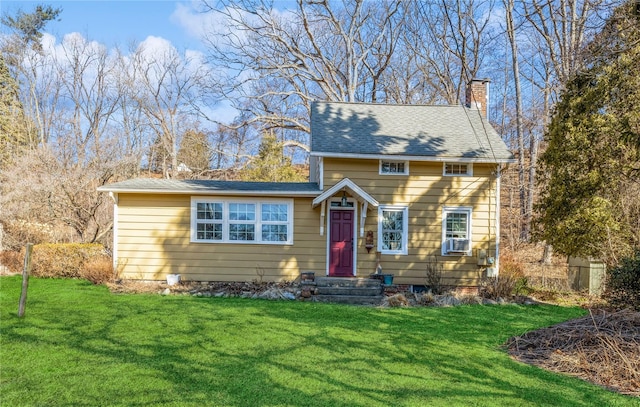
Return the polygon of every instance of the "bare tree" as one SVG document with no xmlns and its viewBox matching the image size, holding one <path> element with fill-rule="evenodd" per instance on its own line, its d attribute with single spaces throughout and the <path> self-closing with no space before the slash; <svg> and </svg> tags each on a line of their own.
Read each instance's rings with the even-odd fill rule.
<svg viewBox="0 0 640 407">
<path fill-rule="evenodd" d="M 515 90 L 516 128 L 516 136 L 518 143 L 518 171 L 519 191 L 520 201 L 525 203 L 525 147 L 523 125 L 522 100 L 518 46 L 513 15 L 514 9 L 514 0 L 504 0 L 505 14 L 506 32 L 511 50 L 511 65 Z M 526 242 L 529 238 L 530 217 L 531 213 L 527 211 L 527 205 L 521 205 L 521 209 L 520 214 L 522 218 L 522 225 L 520 233 L 520 239 Z"/>
<path fill-rule="evenodd" d="M 65 152 L 70 164 L 84 165 L 87 160 L 98 159 L 103 159 L 102 142 L 115 114 L 118 110 L 120 95 L 114 87 L 115 75 L 118 65 L 116 57 L 110 57 L 106 47 L 77 36 L 67 36 L 61 46 L 63 55 L 54 61 L 58 75 L 58 82 L 62 84 L 62 95 L 60 103 L 65 105 L 58 110 L 65 113 L 58 119 L 63 119 L 63 134 L 59 135 L 58 145 L 65 148 Z M 72 106 L 68 110 L 65 106 Z"/>
<path fill-rule="evenodd" d="M 309 133 L 310 102 L 315 99 L 338 101 L 374 101 L 380 98 L 383 75 L 389 67 L 396 44 L 404 11 L 401 1 L 373 2 L 362 1 L 333 3 L 305 0 L 297 0 L 295 9 L 279 12 L 269 0 L 241 0 L 237 1 L 223 1 L 219 7 L 205 3 L 209 11 L 218 14 L 227 24 L 224 30 L 213 32 L 207 39 L 210 55 L 210 63 L 229 75 L 218 79 L 216 90 L 219 94 L 236 101 L 236 108 L 246 113 L 247 123 L 256 122 L 265 130 L 281 129 L 280 138 L 303 142 L 305 138 L 300 132 Z"/>
<path fill-rule="evenodd" d="M 494 6 L 491 1 L 463 0 L 442 0 L 438 2 L 416 2 L 414 12 L 408 13 L 405 34 L 405 46 L 416 59 L 416 66 L 420 72 L 418 81 L 424 84 L 424 101 L 439 103 L 457 104 L 461 102 L 465 87 L 471 79 L 475 78 L 482 67 L 483 61 L 494 41 L 490 19 Z"/>
<path fill-rule="evenodd" d="M 77 240 L 85 242 L 109 242 L 105 238 L 112 228 L 111 204 L 109 197 L 96 191 L 97 187 L 113 180 L 115 176 L 127 177 L 135 164 L 112 154 L 108 161 L 94 159 L 81 166 L 68 166 L 57 152 L 47 146 L 40 146 L 17 158 L 13 165 L 0 174 L 1 187 L 0 204 L 2 208 L 1 222 L 6 223 L 20 221 L 27 225 L 38 225 L 42 228 L 69 228 L 69 232 L 64 235 L 64 240 Z M 115 152 L 107 145 L 102 145 L 106 157 Z"/>
<path fill-rule="evenodd" d="M 183 58 L 174 47 L 164 47 L 162 51 L 146 49 L 143 45 L 139 45 L 131 57 L 132 63 L 130 74 L 130 82 L 134 89 L 131 97 L 135 100 L 140 110 L 146 119 L 146 123 L 153 132 L 156 145 L 160 147 L 159 151 L 163 154 L 160 159 L 163 175 L 167 178 L 172 177 L 172 172 L 177 169 L 178 136 L 190 126 L 193 115 L 192 101 L 199 78 L 198 68 L 193 69 L 190 58 Z"/>
</svg>

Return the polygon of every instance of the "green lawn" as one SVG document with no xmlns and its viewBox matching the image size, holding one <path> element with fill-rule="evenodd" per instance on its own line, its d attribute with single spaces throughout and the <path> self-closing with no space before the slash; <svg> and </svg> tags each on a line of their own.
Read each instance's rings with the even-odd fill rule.
<svg viewBox="0 0 640 407">
<path fill-rule="evenodd" d="M 21 278 L 4 276 L 0 280 L 0 406 L 124 405 L 129 406 L 173 405 L 250 406 L 521 406 L 542 405 L 565 406 L 640 406 L 640 400 L 622 396 L 570 377 L 555 374 L 512 361 L 499 346 L 510 336 L 585 314 L 582 309 L 547 306 L 464 306 L 452 308 L 421 308 L 385 309 L 310 303 L 149 295 L 118 295 L 84 281 L 31 279 L 25 319 L 16 317 Z"/>
</svg>

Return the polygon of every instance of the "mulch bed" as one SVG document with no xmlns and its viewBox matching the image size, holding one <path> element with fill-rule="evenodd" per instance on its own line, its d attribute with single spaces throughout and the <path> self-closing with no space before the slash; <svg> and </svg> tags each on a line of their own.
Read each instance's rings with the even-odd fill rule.
<svg viewBox="0 0 640 407">
<path fill-rule="evenodd" d="M 506 345 L 511 356 L 517 360 L 549 370 L 576 376 L 593 383 L 628 395 L 640 397 L 640 312 L 628 309 L 615 312 L 609 312 L 602 310 L 592 310 L 588 316 L 568 321 L 554 326 L 533 331 L 520 336 L 510 338 Z"/>
</svg>

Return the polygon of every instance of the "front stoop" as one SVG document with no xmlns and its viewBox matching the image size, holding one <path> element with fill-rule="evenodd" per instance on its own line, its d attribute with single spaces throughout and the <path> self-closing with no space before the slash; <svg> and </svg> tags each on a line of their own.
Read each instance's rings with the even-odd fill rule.
<svg viewBox="0 0 640 407">
<path fill-rule="evenodd" d="M 383 299 L 383 290 L 381 281 L 367 278 L 327 277 L 315 277 L 315 290 L 316 294 L 313 299 L 320 302 L 328 302 L 363 305 L 376 305 L 381 303 Z"/>
</svg>

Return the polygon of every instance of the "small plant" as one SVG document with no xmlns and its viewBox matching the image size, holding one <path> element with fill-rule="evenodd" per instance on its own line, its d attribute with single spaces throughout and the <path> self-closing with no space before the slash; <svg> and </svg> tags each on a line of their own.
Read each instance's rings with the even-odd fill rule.
<svg viewBox="0 0 640 407">
<path fill-rule="evenodd" d="M 528 293 L 528 289 L 527 285 L 528 281 L 524 275 L 524 267 L 512 254 L 502 255 L 500 262 L 500 274 L 496 277 L 490 277 L 484 280 L 481 295 L 489 299 L 507 298 L 514 294 L 519 295 Z"/>
<path fill-rule="evenodd" d="M 256 270 L 257 278 L 253 281 L 257 284 L 262 284 L 264 281 L 264 276 L 266 272 L 266 270 L 262 267 L 259 264 L 257 267 L 256 265 Z"/>
<path fill-rule="evenodd" d="M 443 269 L 443 265 L 439 263 L 436 256 L 429 256 L 426 265 L 426 269 L 425 286 L 427 286 L 434 295 L 438 295 L 443 293 L 444 289 L 442 282 Z"/>
<path fill-rule="evenodd" d="M 432 291 L 427 291 L 427 292 L 421 294 L 421 295 L 417 296 L 417 303 L 421 305 L 430 305 L 435 303 L 436 299 L 436 298 Z"/>
<path fill-rule="evenodd" d="M 387 298 L 387 302 L 390 307 L 405 307 L 409 306 L 409 303 L 407 299 L 403 294 L 399 293 L 394 295 Z"/>
<path fill-rule="evenodd" d="M 521 277 L 519 278 L 518 278 L 515 284 L 514 291 L 515 295 L 528 295 L 532 291 L 530 287 L 528 285 L 528 281 L 527 277 Z"/>
</svg>

